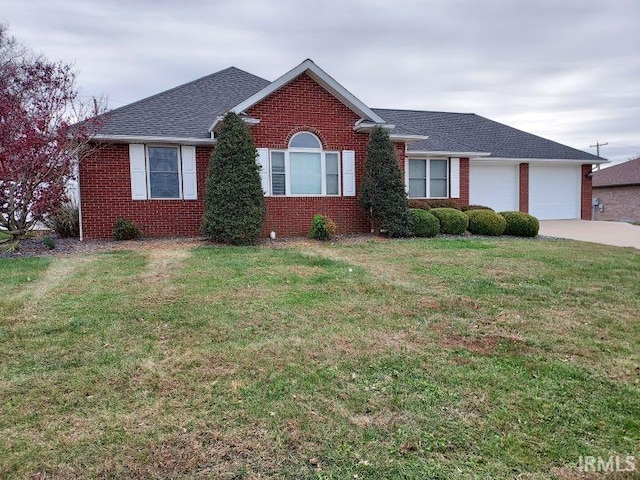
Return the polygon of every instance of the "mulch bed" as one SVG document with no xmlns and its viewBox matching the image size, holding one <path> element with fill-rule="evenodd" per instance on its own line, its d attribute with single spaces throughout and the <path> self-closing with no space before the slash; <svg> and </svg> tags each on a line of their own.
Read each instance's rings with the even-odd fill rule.
<svg viewBox="0 0 640 480">
<path fill-rule="evenodd" d="M 91 253 L 105 251 L 135 249 L 148 249 L 169 248 L 173 245 L 187 247 L 214 245 L 225 246 L 211 242 L 202 237 L 188 238 L 158 238 L 129 241 L 99 240 L 81 241 L 76 238 L 64 238 L 54 235 L 50 235 L 55 243 L 55 249 L 49 249 L 44 242 L 45 233 L 21 240 L 16 249 L 7 248 L 7 243 L 0 244 L 0 258 L 18 258 L 60 256 Z M 258 240 L 257 245 L 269 248 L 285 248 L 295 246 L 299 246 L 305 242 L 317 243 L 317 240 L 311 240 L 305 237 L 281 237 L 275 240 L 265 239 Z M 383 242 L 391 240 L 384 237 L 368 234 L 356 234 L 354 235 L 336 235 L 326 244 L 352 244 L 372 241 Z M 480 239 L 525 240 L 518 237 L 486 237 L 478 235 L 469 236 L 447 235 L 441 235 L 437 238 L 445 240 Z M 537 240 L 554 240 L 550 237 L 537 236 Z M 405 239 L 394 239 L 399 242 Z"/>
</svg>

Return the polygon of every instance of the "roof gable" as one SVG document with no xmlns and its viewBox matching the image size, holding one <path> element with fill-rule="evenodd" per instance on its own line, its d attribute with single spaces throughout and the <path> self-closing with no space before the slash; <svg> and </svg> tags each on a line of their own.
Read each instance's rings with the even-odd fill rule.
<svg viewBox="0 0 640 480">
<path fill-rule="evenodd" d="M 640 184 L 640 156 L 638 158 L 594 172 L 592 175 L 592 183 L 593 187 L 615 186 L 628 185 L 635 185 Z"/>
<path fill-rule="evenodd" d="M 308 59 L 303 62 L 231 109 L 234 113 L 241 114 L 273 93 L 305 73 L 329 92 L 346 106 L 360 116 L 361 118 L 369 120 L 377 124 L 387 124 L 384 120 L 319 67 L 312 60 Z"/>
</svg>

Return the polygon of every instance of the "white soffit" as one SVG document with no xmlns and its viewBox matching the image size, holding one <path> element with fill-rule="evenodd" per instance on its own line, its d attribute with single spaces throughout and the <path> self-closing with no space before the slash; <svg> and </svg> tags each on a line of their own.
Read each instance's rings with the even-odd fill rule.
<svg viewBox="0 0 640 480">
<path fill-rule="evenodd" d="M 531 158 L 515 158 L 499 157 L 481 158 L 480 155 L 475 154 L 469 159 L 480 161 L 502 162 L 507 163 L 541 163 L 572 164 L 599 164 L 610 163 L 610 161 L 605 159 L 596 160 L 592 159 L 553 159 Z"/>
</svg>

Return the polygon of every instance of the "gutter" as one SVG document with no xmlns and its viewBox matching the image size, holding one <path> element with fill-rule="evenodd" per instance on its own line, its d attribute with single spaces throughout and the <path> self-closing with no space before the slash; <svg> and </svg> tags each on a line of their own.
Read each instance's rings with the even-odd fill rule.
<svg viewBox="0 0 640 480">
<path fill-rule="evenodd" d="M 148 136 L 126 135 L 107 135 L 100 134 L 92 136 L 92 140 L 101 142 L 124 143 L 163 143 L 189 145 L 215 145 L 217 141 L 211 138 L 178 137 L 166 136 Z"/>
</svg>

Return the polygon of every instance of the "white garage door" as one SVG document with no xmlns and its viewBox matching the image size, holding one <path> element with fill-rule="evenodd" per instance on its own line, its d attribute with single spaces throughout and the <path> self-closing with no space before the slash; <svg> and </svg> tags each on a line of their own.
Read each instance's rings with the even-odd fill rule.
<svg viewBox="0 0 640 480">
<path fill-rule="evenodd" d="M 557 166 L 535 165 L 531 164 L 529 171 L 529 213 L 542 220 L 559 219 L 573 219 L 580 218 L 580 192 L 581 166 Z"/>
<path fill-rule="evenodd" d="M 470 163 L 469 186 L 469 204 L 489 206 L 497 211 L 513 211 L 519 209 L 519 169 L 518 165 L 475 164 Z"/>
</svg>

